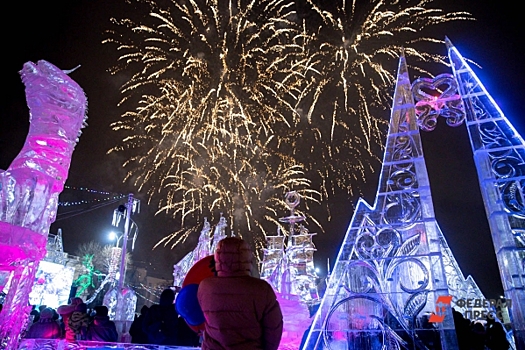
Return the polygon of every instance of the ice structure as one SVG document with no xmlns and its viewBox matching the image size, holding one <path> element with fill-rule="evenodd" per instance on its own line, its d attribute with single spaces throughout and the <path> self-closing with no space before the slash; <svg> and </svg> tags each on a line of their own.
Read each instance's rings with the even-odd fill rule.
<svg viewBox="0 0 525 350">
<path fill-rule="evenodd" d="M 466 122 L 478 175 L 481 191 L 491 232 L 506 299 L 512 301 L 509 311 L 517 349 L 525 349 L 525 201 L 524 197 L 525 183 L 525 142 L 508 120 L 456 48 L 447 40 L 449 59 L 459 86 L 462 99 L 466 109 L 467 118 Z"/>
<path fill-rule="evenodd" d="M 279 350 L 292 349 L 297 349 L 300 345 L 304 333 L 311 322 L 310 312 L 320 301 L 317 286 L 318 277 L 314 267 L 313 255 L 316 250 L 312 238 L 316 233 L 310 233 L 302 223 L 306 217 L 295 214 L 295 208 L 300 204 L 300 195 L 294 191 L 286 193 L 285 201 L 290 211 L 290 215 L 278 220 L 289 225 L 290 229 L 287 235 L 282 235 L 279 230 L 277 236 L 267 236 L 267 246 L 263 249 L 264 254 L 260 269 L 260 276 L 274 288 L 283 314 L 284 328 Z"/>
<path fill-rule="evenodd" d="M 30 62 L 25 63 L 20 73 L 25 86 L 26 98 L 30 113 L 30 123 L 29 132 L 22 150 L 5 172 L 0 171 L 0 260 L 0 281 L 6 281 L 10 276 L 11 284 L 0 317 L 0 339 L 2 348 L 15 349 L 29 313 L 28 299 L 39 263 L 46 253 L 46 243 L 51 223 L 55 220 L 59 195 L 63 189 L 67 176 L 73 151 L 79 137 L 81 128 L 85 126 L 87 102 L 86 96 L 80 86 L 64 72 L 48 62 L 41 60 L 37 64 Z"/>
<path fill-rule="evenodd" d="M 466 116 L 465 109 L 458 88 L 458 83 L 452 74 L 444 73 L 432 78 L 419 78 L 412 83 L 412 92 L 416 102 L 415 107 L 415 111 L 419 128 L 425 131 L 431 131 L 435 129 L 438 117 L 445 118 L 447 125 L 455 127 L 460 126 L 464 121 Z M 451 296 L 453 296 L 452 304 L 456 310 L 464 314 L 465 311 L 474 312 L 489 312 L 490 308 L 486 306 L 469 307 L 455 303 L 460 299 L 466 300 L 468 299 L 485 300 L 484 296 L 479 288 L 471 276 L 465 278 L 441 230 L 438 225 L 438 234 L 440 241 L 448 287 Z"/>
<path fill-rule="evenodd" d="M 446 241 L 444 236 L 439 227 L 438 227 L 441 244 L 441 249 L 443 256 L 443 261 L 447 283 L 450 295 L 453 296 L 452 303 L 451 305 L 459 312 L 468 316 L 467 312 L 471 314 L 477 311 L 480 314 L 484 311 L 486 315 L 489 311 L 492 311 L 488 305 L 477 305 L 474 307 L 455 303 L 460 299 L 465 300 L 487 300 L 474 280 L 470 275 L 465 278 L 457 262 L 454 257 L 452 252 Z"/>
<path fill-rule="evenodd" d="M 315 316 L 304 349 L 425 349 L 425 345 L 417 334 L 421 329 L 419 319 L 423 314 L 438 311 L 438 316 L 443 317 L 435 333 L 443 349 L 458 349 L 451 308 L 436 309 L 438 298 L 449 296 L 440 238 L 441 233 L 435 219 L 426 166 L 424 160 L 412 93 L 405 58 L 401 56 L 399 66 L 388 135 L 377 195 L 373 208 L 361 198 L 358 203 L 337 258 L 318 312 Z"/>
<path fill-rule="evenodd" d="M 126 260 L 128 241 L 132 240 L 132 251 L 138 234 L 138 226 L 131 218 L 132 214 L 140 212 L 140 200 L 136 199 L 130 192 L 126 206 L 120 205 L 114 212 L 112 223 L 113 226 L 119 228 L 121 219 L 125 218 L 123 230 L 121 247 L 119 253 L 120 259 L 118 280 L 115 280 L 109 276 L 116 274 L 116 266 L 114 266 L 110 272 L 96 292 L 98 293 L 105 283 L 116 282 L 104 295 L 103 303 L 108 309 L 108 316 L 115 323 L 119 338 L 123 342 L 131 342 L 131 337 L 129 331 L 131 325 L 135 318 L 135 314 L 137 301 L 137 296 L 134 290 L 129 286 L 125 285 L 126 273 Z M 117 249 L 113 249 L 113 261 L 116 262 Z"/>
<path fill-rule="evenodd" d="M 275 291 L 282 294 L 286 298 L 300 300 L 309 306 L 320 302 L 317 287 L 317 281 L 318 277 L 314 267 L 313 255 L 316 250 L 312 238 L 316 233 L 309 233 L 308 229 L 301 224 L 297 225 L 305 220 L 305 216 L 295 215 L 295 209 L 300 202 L 300 196 L 296 191 L 287 192 L 285 201 L 290 210 L 290 215 L 279 220 L 290 225 L 290 230 L 289 235 L 282 235 L 279 230 L 277 236 L 267 236 L 267 246 L 263 249 L 264 255 L 260 270 L 261 279 L 265 280 L 272 285 Z"/>
<path fill-rule="evenodd" d="M 213 235 L 211 235 L 211 227 L 206 217 L 204 220 L 203 228 L 200 234 L 198 243 L 195 249 L 191 251 L 178 262 L 173 268 L 174 286 L 182 286 L 185 277 L 191 267 L 197 262 L 206 256 L 213 255 L 219 241 L 226 237 L 226 232 L 227 224 L 226 219 L 221 215 L 219 221 L 214 230 Z"/>
</svg>

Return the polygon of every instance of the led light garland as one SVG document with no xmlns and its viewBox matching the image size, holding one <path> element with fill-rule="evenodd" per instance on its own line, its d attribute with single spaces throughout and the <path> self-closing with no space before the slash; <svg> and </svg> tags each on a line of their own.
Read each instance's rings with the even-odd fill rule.
<svg viewBox="0 0 525 350">
<path fill-rule="evenodd" d="M 101 198 L 95 198 L 88 200 L 66 201 L 59 201 L 58 205 L 66 207 L 68 206 L 72 206 L 104 202 L 109 201 L 123 199 L 126 195 L 124 194 L 116 193 L 112 196 Z M 94 194 L 107 195 L 111 195 L 111 193 L 106 191 L 100 191 L 83 187 L 64 186 L 65 189 L 88 192 Z"/>
</svg>

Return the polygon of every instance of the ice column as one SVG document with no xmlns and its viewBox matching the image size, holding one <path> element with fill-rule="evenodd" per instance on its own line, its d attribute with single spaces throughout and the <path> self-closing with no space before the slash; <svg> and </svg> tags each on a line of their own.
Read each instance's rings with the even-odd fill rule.
<svg viewBox="0 0 525 350">
<path fill-rule="evenodd" d="M 498 263 L 506 299 L 511 301 L 509 308 L 515 340 L 518 349 L 525 349 L 525 200 L 524 196 L 525 178 L 525 144 L 523 138 L 519 135 L 456 48 L 447 40 L 449 57 L 467 113 L 467 125 L 481 189 Z"/>
<path fill-rule="evenodd" d="M 28 299 L 39 262 L 44 257 L 47 237 L 51 223 L 55 220 L 59 195 L 63 189 L 67 176 L 73 151 L 79 137 L 81 128 L 85 125 L 87 101 L 83 89 L 64 72 L 46 61 L 38 61 L 37 65 L 31 62 L 25 63 L 20 73 L 25 86 L 26 98 L 30 113 L 30 126 L 28 135 L 21 151 L 6 171 L 0 173 L 0 252 L 0 280 L 5 280 L 6 276 L 11 276 L 11 283 L 0 319 L 0 339 L 2 348 L 14 349 L 29 314 Z"/>
<path fill-rule="evenodd" d="M 377 195 L 373 208 L 360 198 L 334 266 L 320 308 L 315 317 L 304 349 L 424 349 L 429 344 L 423 344 L 417 334 L 421 331 L 419 317 L 424 313 L 436 312 L 437 297 L 449 295 L 440 248 L 439 229 L 435 220 L 428 178 L 405 59 L 401 56 L 400 61 L 387 141 Z M 440 308 L 441 323 L 437 323 L 437 330 L 431 334 L 441 343 L 441 349 L 457 349 L 453 320 L 450 308 Z"/>
</svg>

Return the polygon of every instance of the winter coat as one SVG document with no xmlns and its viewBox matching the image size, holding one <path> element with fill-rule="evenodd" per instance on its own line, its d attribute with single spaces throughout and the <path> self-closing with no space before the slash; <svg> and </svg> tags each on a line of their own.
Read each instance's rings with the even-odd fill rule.
<svg viewBox="0 0 525 350">
<path fill-rule="evenodd" d="M 131 335 L 132 339 L 132 343 L 139 344 L 146 344 L 148 343 L 148 339 L 147 335 L 143 330 L 143 329 L 142 325 L 146 316 L 142 314 L 139 316 L 133 321 L 130 327 L 129 334 Z"/>
<path fill-rule="evenodd" d="M 283 320 L 281 310 L 272 287 L 265 281 L 249 276 L 252 266 L 253 256 L 248 245 L 242 239 L 231 237 L 220 241 L 215 252 L 215 266 L 218 276 L 204 279 L 200 284 L 198 290 L 198 300 L 205 317 L 205 324 L 204 337 L 202 345 L 202 350 L 274 350 L 278 348 L 281 339 L 283 327 Z"/>
<path fill-rule="evenodd" d="M 62 337 L 62 331 L 60 326 L 53 318 L 53 310 L 48 308 L 43 310 L 41 314 L 38 322 L 32 324 L 25 338 L 58 339 Z"/>
<path fill-rule="evenodd" d="M 177 327 L 178 315 L 173 304 L 169 305 L 155 305 L 151 306 L 149 311 L 145 317 L 142 325 L 144 331 L 147 335 L 148 339 L 148 344 L 167 345 L 178 345 L 177 341 Z"/>
<path fill-rule="evenodd" d="M 86 312 L 75 311 L 71 315 L 68 321 L 69 326 L 66 330 L 66 340 L 70 341 L 79 340 L 85 340 L 88 327 L 90 322 L 90 319 Z"/>
<path fill-rule="evenodd" d="M 81 298 L 76 297 L 72 299 L 71 304 L 64 305 L 58 306 L 57 312 L 62 318 L 63 329 L 66 340 L 73 341 L 75 340 L 75 334 L 69 326 L 69 319 L 75 310 L 78 305 L 83 303 Z"/>
<path fill-rule="evenodd" d="M 114 322 L 110 320 L 108 316 L 95 316 L 93 322 L 89 325 L 87 333 L 87 340 L 109 342 L 118 342 L 118 335 L 115 324 Z"/>
</svg>

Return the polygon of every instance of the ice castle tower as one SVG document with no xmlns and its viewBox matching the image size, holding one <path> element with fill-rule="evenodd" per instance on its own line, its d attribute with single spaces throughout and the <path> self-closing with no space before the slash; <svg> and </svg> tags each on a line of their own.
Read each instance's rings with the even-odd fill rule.
<svg viewBox="0 0 525 350">
<path fill-rule="evenodd" d="M 438 325 L 435 342 L 441 342 L 441 349 L 458 349 L 450 307 L 437 307 L 450 300 L 442 251 L 442 235 L 435 219 L 429 183 L 405 58 L 401 56 L 400 60 L 388 134 L 378 190 L 373 208 L 361 198 L 358 203 L 335 263 L 321 306 L 314 319 L 304 349 L 424 349 L 426 345 L 416 334 L 421 327 L 420 315 L 435 312 L 441 321 Z"/>
</svg>

